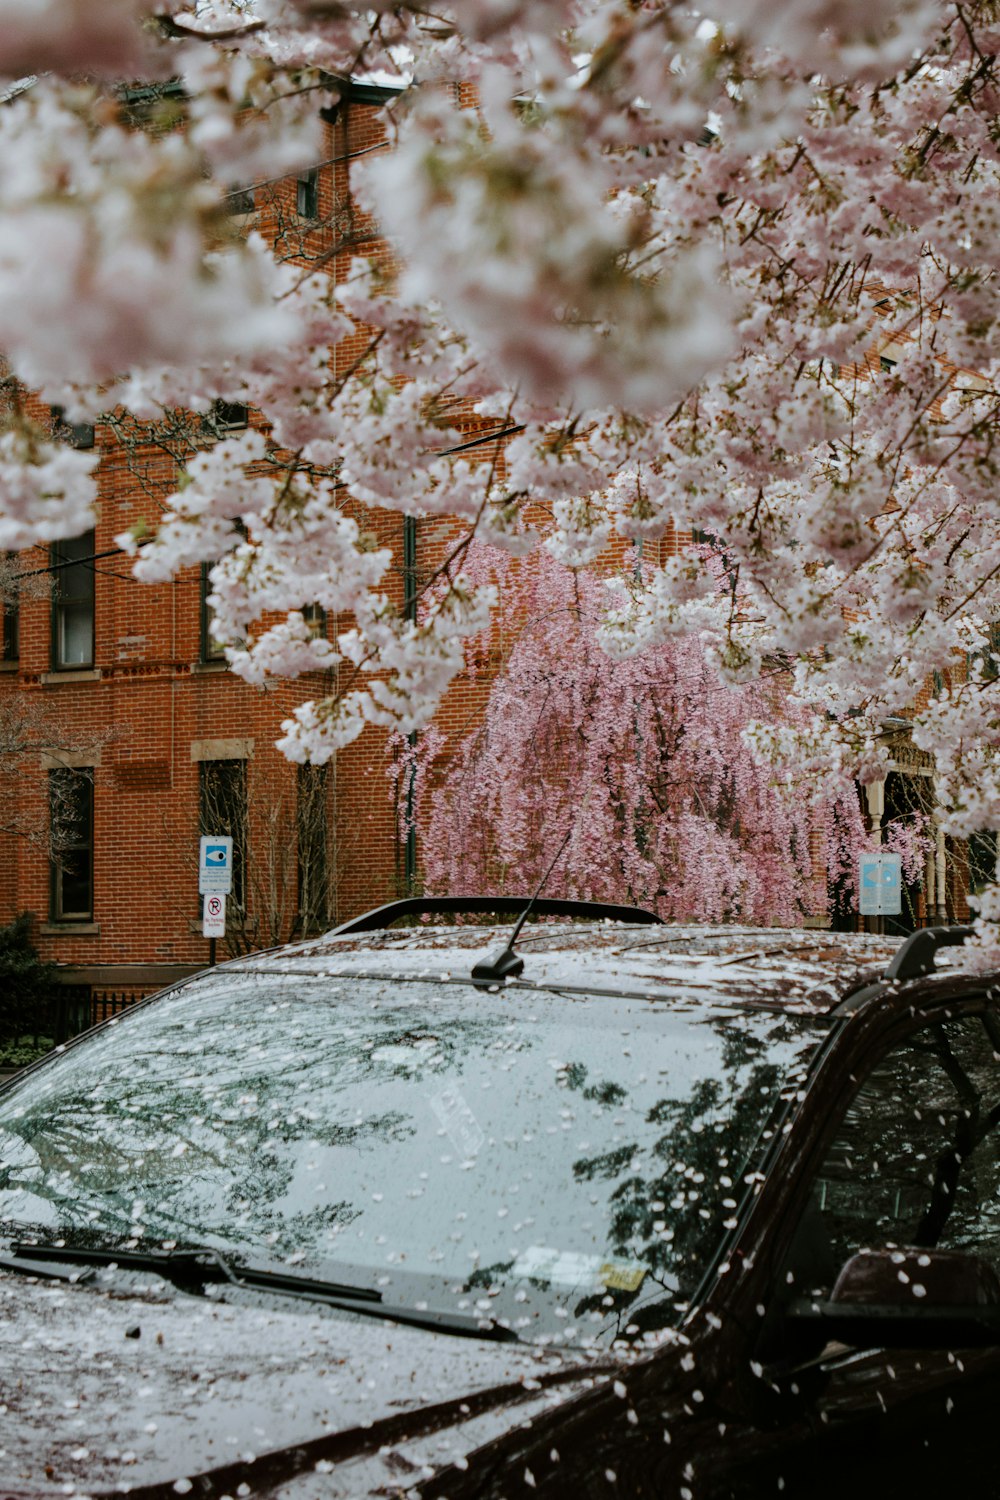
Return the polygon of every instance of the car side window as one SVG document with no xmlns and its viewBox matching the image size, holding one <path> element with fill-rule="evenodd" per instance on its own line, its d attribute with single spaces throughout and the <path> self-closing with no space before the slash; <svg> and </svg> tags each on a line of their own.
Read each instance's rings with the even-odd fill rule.
<svg viewBox="0 0 1000 1500">
<path fill-rule="evenodd" d="M 1000 1265 L 1000 1023 L 992 1013 L 942 1021 L 914 1033 L 882 1059 L 862 1083 L 826 1153 L 815 1183 L 809 1218 L 829 1252 L 822 1259 L 835 1271 L 858 1249 L 901 1245 L 964 1249 Z"/>
</svg>

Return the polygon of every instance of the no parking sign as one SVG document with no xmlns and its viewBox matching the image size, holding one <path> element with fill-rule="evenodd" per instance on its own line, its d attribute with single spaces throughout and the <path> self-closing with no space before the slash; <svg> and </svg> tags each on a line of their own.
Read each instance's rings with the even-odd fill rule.
<svg viewBox="0 0 1000 1500">
<path fill-rule="evenodd" d="M 225 933 L 225 896 L 220 894 L 206 894 L 203 900 L 203 919 L 202 928 L 204 937 L 209 938 L 223 937 Z"/>
</svg>

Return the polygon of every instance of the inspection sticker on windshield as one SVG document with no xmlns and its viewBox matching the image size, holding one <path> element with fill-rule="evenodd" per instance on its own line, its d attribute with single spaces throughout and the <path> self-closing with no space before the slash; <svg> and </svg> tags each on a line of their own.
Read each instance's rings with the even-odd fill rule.
<svg viewBox="0 0 1000 1500">
<path fill-rule="evenodd" d="M 613 1261 L 602 1264 L 600 1268 L 600 1280 L 610 1290 L 637 1291 L 640 1287 L 647 1271 L 641 1263 L 630 1261 Z"/>
</svg>

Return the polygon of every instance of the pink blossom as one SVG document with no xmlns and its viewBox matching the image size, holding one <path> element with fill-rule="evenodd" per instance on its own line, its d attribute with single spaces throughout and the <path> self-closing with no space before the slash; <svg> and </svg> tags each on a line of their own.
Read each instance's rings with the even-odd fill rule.
<svg viewBox="0 0 1000 1500">
<path fill-rule="evenodd" d="M 601 607 L 600 582 L 541 557 L 514 573 L 502 558 L 484 551 L 473 562 L 486 574 L 497 567 L 505 580 L 501 629 L 515 644 L 491 691 L 482 722 L 457 746 L 444 779 L 435 777 L 443 742 L 439 733 L 422 745 L 416 760 L 424 874 L 429 889 L 531 889 L 565 836 L 569 842 L 549 882 L 548 892 L 645 905 L 672 919 L 789 924 L 827 909 L 826 883 L 848 880 L 864 835 L 853 789 L 832 781 L 825 796 L 803 798 L 802 787 L 779 787 L 769 768 L 753 755 L 747 736 L 754 716 L 781 717 L 787 712 L 780 688 L 721 686 L 696 641 L 678 641 L 617 661 L 601 652 L 594 633 Z"/>
</svg>

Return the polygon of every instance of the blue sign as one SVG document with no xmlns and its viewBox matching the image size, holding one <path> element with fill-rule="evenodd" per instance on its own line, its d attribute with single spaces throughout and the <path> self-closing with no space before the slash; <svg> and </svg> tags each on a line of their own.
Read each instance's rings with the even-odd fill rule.
<svg viewBox="0 0 1000 1500">
<path fill-rule="evenodd" d="M 204 836 L 200 842 L 199 865 L 199 893 L 203 895 L 213 894 L 228 895 L 232 891 L 233 839 L 227 836 Z"/>
<path fill-rule="evenodd" d="M 861 857 L 859 864 L 859 887 L 860 897 L 859 908 L 862 915 L 897 915 L 901 914 L 902 876 L 900 855 L 893 853 L 885 852 Z"/>
</svg>

